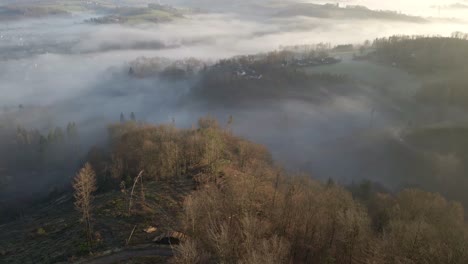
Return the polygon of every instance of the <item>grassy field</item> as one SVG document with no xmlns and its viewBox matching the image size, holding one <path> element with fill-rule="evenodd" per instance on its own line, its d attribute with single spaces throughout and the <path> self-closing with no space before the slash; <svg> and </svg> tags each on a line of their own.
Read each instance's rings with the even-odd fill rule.
<svg viewBox="0 0 468 264">
<path fill-rule="evenodd" d="M 156 23 L 167 22 L 182 17 L 184 12 L 167 6 L 163 6 L 153 5 L 154 6 L 140 7 L 124 7 L 110 8 L 106 9 L 105 13 L 106 15 L 90 19 L 88 22 L 99 24 L 113 24 L 117 23 L 122 24 L 127 24 Z"/>
<path fill-rule="evenodd" d="M 0 20 L 15 20 L 27 18 L 48 17 L 62 15 L 68 15 L 72 13 L 96 11 L 109 8 L 114 8 L 116 5 L 110 1 L 99 0 L 91 2 L 67 0 L 61 1 L 54 0 L 50 1 L 42 1 L 31 3 L 24 3 L 1 5 L 0 3 Z"/>
<path fill-rule="evenodd" d="M 154 10 L 152 9 L 147 12 L 142 14 L 127 17 L 127 19 L 126 23 L 131 24 L 137 24 L 147 22 L 152 22 L 169 21 L 175 18 L 174 14 L 160 10 Z"/>
<path fill-rule="evenodd" d="M 61 15 L 68 15 L 74 13 L 87 12 L 105 14 L 111 18 L 120 18 L 117 20 L 104 18 L 94 21 L 98 23 L 110 23 L 114 21 L 119 21 L 122 23 L 135 24 L 153 22 L 162 22 L 171 20 L 182 15 L 178 10 L 165 6 L 152 5 L 150 8 L 147 3 L 142 1 L 122 2 L 118 2 L 107 0 L 86 1 L 68 0 L 59 1 L 57 0 L 51 0 L 49 1 L 41 1 L 28 4 L 11 4 L 3 6 L 0 3 L 0 20 L 14 20 L 26 18 L 47 17 Z"/>
<path fill-rule="evenodd" d="M 313 67 L 305 68 L 304 70 L 309 73 L 328 73 L 344 75 L 348 76 L 367 85 L 399 93 L 402 95 L 414 95 L 421 85 L 421 81 L 417 77 L 397 68 L 378 64 L 367 61 L 356 61 L 351 59 L 352 54 L 341 53 L 343 54 L 338 54 L 343 57 L 343 61 L 337 64 L 325 65 L 317 67 Z"/>
</svg>

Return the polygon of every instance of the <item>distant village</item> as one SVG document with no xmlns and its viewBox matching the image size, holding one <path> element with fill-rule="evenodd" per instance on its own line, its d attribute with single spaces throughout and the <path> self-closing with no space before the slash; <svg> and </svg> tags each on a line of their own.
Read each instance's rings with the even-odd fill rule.
<svg viewBox="0 0 468 264">
<path fill-rule="evenodd" d="M 164 77 L 186 77 L 202 71 L 213 70 L 226 77 L 238 79 L 257 80 L 263 79 L 266 68 L 276 67 L 277 68 L 296 68 L 315 67 L 340 63 L 343 59 L 339 56 L 333 56 L 323 51 L 312 50 L 302 51 L 281 50 L 264 54 L 243 56 L 233 57 L 235 58 L 221 60 L 210 67 L 210 63 L 204 62 L 193 58 L 189 59 L 172 61 L 164 58 L 139 58 L 131 63 L 128 72 L 129 76 L 140 78 L 155 76 Z"/>
<path fill-rule="evenodd" d="M 227 62 L 228 66 L 231 70 L 233 76 L 239 78 L 255 80 L 261 79 L 265 76 L 261 73 L 263 67 L 267 65 L 268 67 L 297 68 L 313 67 L 334 64 L 340 63 L 343 59 L 339 56 L 332 56 L 324 51 L 318 51 L 316 48 L 312 49 L 311 46 L 303 46 L 297 47 L 297 45 L 294 49 L 288 48 L 284 48 L 280 51 L 264 54 L 252 56 L 241 56 Z M 221 61 L 221 62 L 215 65 L 215 67 L 227 67 L 226 62 Z"/>
</svg>

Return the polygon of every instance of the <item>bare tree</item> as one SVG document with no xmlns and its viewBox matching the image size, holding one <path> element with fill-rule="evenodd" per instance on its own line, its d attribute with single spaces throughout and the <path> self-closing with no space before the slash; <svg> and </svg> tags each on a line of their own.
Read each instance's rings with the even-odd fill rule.
<svg viewBox="0 0 468 264">
<path fill-rule="evenodd" d="M 74 178 L 73 187 L 75 191 L 74 195 L 75 199 L 75 207 L 82 215 L 81 221 L 85 224 L 85 230 L 86 232 L 88 245 L 91 246 L 92 240 L 91 212 L 92 208 L 92 202 L 94 198 L 93 193 L 96 189 L 96 176 L 94 171 L 89 163 L 86 163 L 84 167 L 80 171 Z"/>
<path fill-rule="evenodd" d="M 134 192 L 136 186 L 139 181 L 140 181 L 140 199 L 143 206 L 144 202 L 144 190 L 142 176 L 143 178 L 143 172 L 145 171 L 141 171 L 135 179 L 134 182 L 133 186 L 130 193 L 129 204 L 129 212 L 131 212 L 133 204 L 133 200 Z"/>
<path fill-rule="evenodd" d="M 227 123 L 226 132 L 230 134 L 231 136 L 232 134 L 232 128 L 234 120 L 232 115 L 230 115 Z"/>
</svg>

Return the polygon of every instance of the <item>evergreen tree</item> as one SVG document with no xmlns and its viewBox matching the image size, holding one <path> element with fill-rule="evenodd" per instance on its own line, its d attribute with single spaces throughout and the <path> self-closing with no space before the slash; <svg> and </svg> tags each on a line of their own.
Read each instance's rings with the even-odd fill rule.
<svg viewBox="0 0 468 264">
<path fill-rule="evenodd" d="M 75 122 L 71 122 L 67 124 L 66 132 L 68 137 L 71 138 L 75 137 L 77 135 L 76 126 Z"/>
<path fill-rule="evenodd" d="M 227 131 L 230 133 L 232 133 L 232 127 L 234 120 L 233 121 L 233 117 L 234 116 L 230 115 L 227 123 Z"/>
<path fill-rule="evenodd" d="M 42 154 L 45 150 L 47 145 L 47 139 L 42 135 L 40 135 L 39 142 L 39 150 Z"/>
<path fill-rule="evenodd" d="M 53 131 L 49 131 L 47 138 L 48 143 L 49 142 L 53 142 L 55 140 Z"/>
<path fill-rule="evenodd" d="M 62 141 L 64 138 L 64 134 L 62 128 L 58 127 L 56 127 L 54 131 L 54 139 L 57 141 Z"/>
</svg>

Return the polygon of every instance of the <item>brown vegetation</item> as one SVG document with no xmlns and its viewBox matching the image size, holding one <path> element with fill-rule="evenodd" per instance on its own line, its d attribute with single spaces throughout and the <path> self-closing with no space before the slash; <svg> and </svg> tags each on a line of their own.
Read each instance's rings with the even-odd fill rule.
<svg viewBox="0 0 468 264">
<path fill-rule="evenodd" d="M 271 170 L 243 171 L 226 167 L 226 175 L 221 186 L 209 184 L 186 199 L 184 219 L 185 229 L 191 239 L 181 246 L 175 259 L 175 263 L 274 263 L 309 263 L 464 263 L 468 260 L 467 251 L 467 229 L 461 205 L 447 201 L 438 195 L 416 190 L 405 190 L 394 198 L 388 195 L 377 194 L 372 199 L 373 206 L 367 208 L 353 198 L 349 192 L 340 187 L 332 185 L 326 186 L 307 178 L 297 177 L 290 179 L 283 177 L 277 182 Z M 373 226 L 382 226 L 379 230 Z"/>
<path fill-rule="evenodd" d="M 75 204 L 76 208 L 82 215 L 81 219 L 85 226 L 85 228 L 88 245 L 89 247 L 92 243 L 93 238 L 92 231 L 91 219 L 92 202 L 94 198 L 93 194 L 96 190 L 96 184 L 95 173 L 90 164 L 88 162 L 80 171 L 75 178 L 73 183 L 73 187 L 75 191 L 74 198 L 75 196 Z"/>
<path fill-rule="evenodd" d="M 117 182 L 136 175 L 143 169 L 149 180 L 159 181 L 174 178 L 190 178 L 198 183 L 196 190 L 185 199 L 183 213 L 180 218 L 181 226 L 173 226 L 187 236 L 176 249 L 175 263 L 464 263 L 468 262 L 467 247 L 468 235 L 462 205 L 448 201 L 439 195 L 417 190 L 406 190 L 396 195 L 374 192 L 368 186 L 361 186 L 361 193 L 352 194 L 348 190 L 333 183 L 323 184 L 306 176 L 289 175 L 275 166 L 268 151 L 264 147 L 233 136 L 228 129 L 224 129 L 214 120 L 208 118 L 199 120 L 198 128 L 184 130 L 176 128 L 172 125 L 160 126 L 143 125 L 131 122 L 110 127 L 112 147 L 111 158 L 112 175 Z"/>
<path fill-rule="evenodd" d="M 96 181 L 100 191 L 114 189 L 99 195 L 95 203 L 95 229 L 99 232 L 101 242 L 92 249 L 101 250 L 118 245 L 135 245 L 150 243 L 156 236 L 156 243 L 170 243 L 175 249 L 173 263 L 468 263 L 468 234 L 462 205 L 445 200 L 442 196 L 414 189 L 408 189 L 394 195 L 373 187 L 371 183 L 351 186 L 349 191 L 331 181 L 324 184 L 303 175 L 290 175 L 274 164 L 266 148 L 232 135 L 229 125 L 224 128 L 211 118 L 199 119 L 198 126 L 191 129 L 178 129 L 173 124 L 154 126 L 132 121 L 110 126 L 110 148 L 106 151 L 95 149 L 89 155 L 90 162 L 77 175 L 74 186 L 77 191 L 77 206 L 86 224 L 88 239 L 91 239 L 91 202 L 95 184 L 92 167 L 96 169 Z M 145 192 L 140 194 L 147 205 L 128 210 L 129 187 L 141 184 L 142 170 L 145 178 Z M 36 239 L 44 241 L 56 241 L 58 234 L 51 225 L 46 225 L 39 233 L 38 227 L 33 230 Z M 141 229 L 150 226 L 157 227 L 158 234 L 150 235 Z M 72 234 L 79 233 L 65 223 L 63 229 Z M 68 254 L 62 253 L 56 259 L 66 258 Z M 182 182 L 184 187 L 176 188 Z"/>
</svg>

